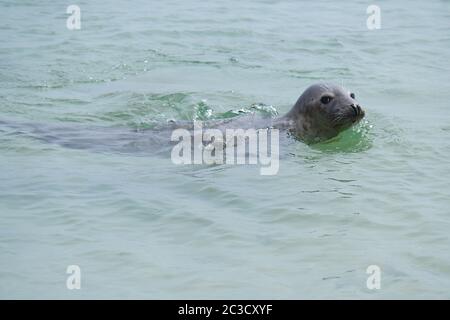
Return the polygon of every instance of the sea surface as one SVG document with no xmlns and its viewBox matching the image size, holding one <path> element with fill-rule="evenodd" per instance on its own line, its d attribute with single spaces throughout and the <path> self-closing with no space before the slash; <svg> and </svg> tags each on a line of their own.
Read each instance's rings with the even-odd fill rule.
<svg viewBox="0 0 450 320">
<path fill-rule="evenodd" d="M 126 153 L 75 149 L 33 138 L 24 130 L 16 132 L 0 124 L 0 298 L 71 298 L 136 298 L 151 299 L 174 298 L 333 299 L 450 298 L 450 1 L 258 1 L 254 0 L 206 1 L 62 1 L 0 0 L 0 121 L 62 127 L 144 128 L 171 120 L 206 120 L 227 118 L 250 112 L 280 114 L 287 112 L 308 85 L 323 81 L 338 83 L 353 92 L 367 113 L 362 122 L 330 142 L 310 145 L 294 140 L 282 154 L 278 175 L 262 176 L 257 165 L 174 165 L 169 158 L 142 153 Z M 81 8 L 81 30 L 68 30 L 66 8 L 73 3 Z M 381 9 L 381 29 L 369 30 L 366 24 L 368 6 L 374 4 Z M 81 268 L 81 289 L 67 289 L 69 265 Z M 367 286 L 368 266 L 380 268 L 380 289 Z M 82 137 L 95 141 L 95 134 L 79 132 Z"/>
</svg>

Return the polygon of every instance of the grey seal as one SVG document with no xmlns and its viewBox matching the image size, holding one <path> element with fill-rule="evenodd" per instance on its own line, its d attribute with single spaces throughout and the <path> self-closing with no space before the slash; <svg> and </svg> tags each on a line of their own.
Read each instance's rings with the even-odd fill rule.
<svg viewBox="0 0 450 320">
<path fill-rule="evenodd" d="M 365 116 L 365 112 L 356 100 L 355 94 L 338 85 L 321 83 L 312 85 L 306 89 L 289 112 L 283 116 L 274 120 L 274 127 L 285 128 L 296 137 L 308 143 L 317 142 L 327 140 L 336 136 L 342 131 L 347 129 L 357 123 Z"/>
<path fill-rule="evenodd" d="M 221 120 L 213 120 L 204 122 L 204 128 L 215 128 L 224 131 L 228 129 L 255 129 L 274 128 L 287 132 L 294 137 L 307 143 L 313 143 L 330 139 L 358 122 L 364 117 L 365 113 L 358 103 L 354 94 L 340 86 L 329 84 L 322 83 L 312 85 L 306 89 L 289 112 L 282 116 L 273 118 L 266 118 L 253 114 Z M 11 121 L 0 121 L 0 132 L 12 130 L 18 134 L 24 134 L 45 142 L 57 144 L 66 147 L 76 149 L 87 149 L 106 152 L 134 153 L 147 152 L 156 153 L 165 152 L 171 148 L 170 135 L 173 130 L 179 128 L 193 129 L 192 121 L 170 121 L 164 124 L 160 124 L 152 129 L 134 130 L 125 128 L 77 125 L 51 125 L 31 123 L 22 123 Z"/>
</svg>

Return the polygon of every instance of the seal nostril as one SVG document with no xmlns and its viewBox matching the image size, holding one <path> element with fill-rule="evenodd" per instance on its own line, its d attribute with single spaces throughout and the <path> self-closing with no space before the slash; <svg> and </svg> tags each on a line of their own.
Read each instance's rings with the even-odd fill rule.
<svg viewBox="0 0 450 320">
<path fill-rule="evenodd" d="M 361 115 L 362 111 L 361 107 L 359 106 L 361 105 L 356 105 L 357 111 L 358 111 L 358 115 Z"/>
<path fill-rule="evenodd" d="M 358 108 L 353 104 L 350 105 L 353 110 L 353 112 L 355 117 L 358 116 L 359 112 L 358 113 Z"/>
</svg>

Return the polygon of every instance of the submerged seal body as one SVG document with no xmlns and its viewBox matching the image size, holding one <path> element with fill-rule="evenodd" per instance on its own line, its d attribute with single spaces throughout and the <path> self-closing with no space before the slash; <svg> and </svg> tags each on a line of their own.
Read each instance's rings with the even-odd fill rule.
<svg viewBox="0 0 450 320">
<path fill-rule="evenodd" d="M 274 127 L 284 128 L 298 138 L 308 143 L 323 141 L 334 137 L 344 130 L 359 122 L 365 115 L 364 111 L 356 100 L 355 94 L 339 86 L 331 84 L 314 84 L 306 89 L 289 112 L 283 116 L 274 120 Z"/>
<path fill-rule="evenodd" d="M 306 89 L 289 112 L 282 116 L 273 118 L 266 118 L 253 114 L 221 120 L 206 121 L 203 127 L 219 129 L 223 132 L 227 129 L 259 129 L 272 128 L 287 132 L 306 143 L 312 143 L 326 140 L 332 138 L 361 120 L 364 116 L 364 112 L 356 100 L 354 94 L 337 85 L 327 84 L 314 84 Z M 192 121 L 170 121 L 166 124 L 162 124 L 156 128 L 139 130 L 126 128 L 108 127 L 96 127 L 80 125 L 70 125 L 65 124 L 51 125 L 0 121 L 0 132 L 7 128 L 18 134 L 25 134 L 39 140 L 60 145 L 68 148 L 131 153 L 148 152 L 154 153 L 165 152 L 171 145 L 171 133 L 178 128 L 184 128 L 192 132 L 194 126 Z"/>
</svg>

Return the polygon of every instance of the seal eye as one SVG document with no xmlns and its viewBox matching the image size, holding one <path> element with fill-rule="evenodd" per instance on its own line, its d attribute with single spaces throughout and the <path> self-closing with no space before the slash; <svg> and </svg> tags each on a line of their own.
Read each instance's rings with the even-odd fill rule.
<svg viewBox="0 0 450 320">
<path fill-rule="evenodd" d="M 332 97 L 328 96 L 324 96 L 321 98 L 321 102 L 324 104 L 328 104 L 332 99 Z"/>
<path fill-rule="evenodd" d="M 355 99 L 355 94 L 354 93 L 350 93 L 350 97 L 353 99 Z"/>
</svg>

